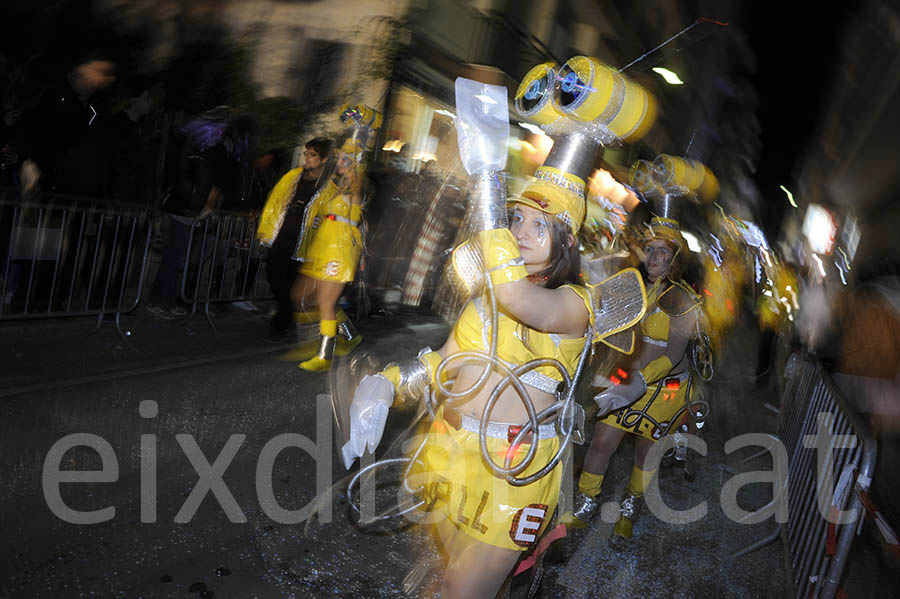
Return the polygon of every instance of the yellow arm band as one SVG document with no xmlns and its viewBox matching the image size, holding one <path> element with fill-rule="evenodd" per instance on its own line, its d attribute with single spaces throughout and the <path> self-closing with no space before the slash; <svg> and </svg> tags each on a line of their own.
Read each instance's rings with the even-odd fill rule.
<svg viewBox="0 0 900 599">
<path fill-rule="evenodd" d="M 385 377 L 394 387 L 396 391 L 400 383 L 400 368 L 395 364 L 391 364 L 379 374 Z"/>
<path fill-rule="evenodd" d="M 669 373 L 673 365 L 670 359 L 665 354 L 652 361 L 640 371 L 648 385 L 659 380 Z"/>
<path fill-rule="evenodd" d="M 493 284 L 499 284 L 518 281 L 527 277 L 527 272 L 520 254 L 517 242 L 509 229 L 492 229 L 477 233 L 476 238 L 479 244 L 486 274 L 490 277 Z"/>
</svg>

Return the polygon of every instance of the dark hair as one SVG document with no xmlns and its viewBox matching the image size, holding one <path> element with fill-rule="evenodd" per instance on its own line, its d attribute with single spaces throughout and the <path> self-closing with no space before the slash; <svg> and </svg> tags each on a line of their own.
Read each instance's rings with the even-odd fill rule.
<svg viewBox="0 0 900 599">
<path fill-rule="evenodd" d="M 253 150 L 253 144 L 257 129 L 256 118 L 250 114 L 239 114 L 229 117 L 230 108 L 222 106 L 206 112 L 199 117 L 189 121 L 180 128 L 194 148 L 205 151 L 218 146 L 222 147 L 229 159 L 243 163 L 249 160 Z"/>
<path fill-rule="evenodd" d="M 330 139 L 323 137 L 317 137 L 306 142 L 305 147 L 314 150 L 321 158 L 325 159 L 330 152 L 332 144 Z"/>
<path fill-rule="evenodd" d="M 548 261 L 550 266 L 529 276 L 529 279 L 537 284 L 546 288 L 555 289 L 567 283 L 581 284 L 581 263 L 577 235 L 571 247 L 568 242 L 571 231 L 570 227 L 560 219 L 547 213 L 550 229 L 551 247 Z M 520 338 L 528 349 L 533 349 L 530 344 L 528 328 L 523 323 L 519 323 L 518 329 Z"/>
<path fill-rule="evenodd" d="M 548 214 L 551 234 L 551 245 L 547 268 L 533 274 L 529 277 L 538 284 L 547 288 L 554 289 L 568 283 L 581 284 L 581 264 L 577 237 L 571 247 L 568 242 L 571 231 L 570 227 L 559 218 Z"/>
</svg>

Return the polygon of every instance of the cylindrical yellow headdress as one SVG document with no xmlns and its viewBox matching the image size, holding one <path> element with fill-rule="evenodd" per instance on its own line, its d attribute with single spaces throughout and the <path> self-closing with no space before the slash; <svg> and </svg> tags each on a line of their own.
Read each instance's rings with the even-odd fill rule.
<svg viewBox="0 0 900 599">
<path fill-rule="evenodd" d="M 654 178 L 667 193 L 675 193 L 683 195 L 694 195 L 699 202 L 706 203 L 713 202 L 718 194 L 719 186 L 717 179 L 710 169 L 699 161 L 665 154 L 661 154 L 653 162 Z"/>
<path fill-rule="evenodd" d="M 593 58 L 578 56 L 571 59 L 559 70 L 553 63 L 544 63 L 533 68 L 522 81 L 515 96 L 516 108 L 521 115 L 540 124 L 554 140 L 554 144 L 543 165 L 535 172 L 534 179 L 528 182 L 520 196 L 510 199 L 558 216 L 568 224 L 574 234 L 579 231 L 585 216 L 585 187 L 601 145 L 618 139 L 633 141 L 644 135 L 656 116 L 656 103 L 651 94 L 629 79 Z"/>
<path fill-rule="evenodd" d="M 554 104 L 560 112 L 578 121 L 605 127 L 617 138 L 626 141 L 633 141 L 643 137 L 655 120 L 657 109 L 655 98 L 642 87 L 617 71 L 591 57 L 577 56 L 567 61 L 559 71 L 554 92 Z"/>
</svg>

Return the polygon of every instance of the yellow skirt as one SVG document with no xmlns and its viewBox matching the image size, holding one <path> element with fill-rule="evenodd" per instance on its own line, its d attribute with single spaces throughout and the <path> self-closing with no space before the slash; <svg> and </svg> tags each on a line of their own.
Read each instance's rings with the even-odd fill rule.
<svg viewBox="0 0 900 599">
<path fill-rule="evenodd" d="M 300 274 L 320 280 L 347 283 L 353 281 L 361 254 L 362 246 L 361 236 L 358 227 L 342 222 L 324 220 L 315 233 L 306 254 L 306 258 L 300 268 Z"/>
<path fill-rule="evenodd" d="M 599 420 L 608 425 L 638 435 L 653 441 L 658 440 L 669 427 L 671 420 L 676 417 L 681 418 L 678 414 L 686 402 L 688 383 L 687 376 L 682 382 L 677 376 L 663 379 L 661 387 L 659 382 L 650 384 L 647 391 L 638 401 L 631 405 L 613 412 Z M 672 431 L 678 423 L 674 423 L 671 429 Z"/>
<path fill-rule="evenodd" d="M 482 462 L 478 434 L 462 428 L 454 429 L 439 414 L 428 431 L 426 445 L 419 457 L 419 462 L 410 473 L 407 483 L 412 487 L 422 487 L 426 505 L 431 505 L 432 514 L 446 519 L 473 539 L 496 547 L 524 551 L 536 542 L 556 508 L 561 482 L 561 468 L 559 464 L 545 476 L 526 486 L 513 486 L 497 476 Z M 529 476 L 547 464 L 559 448 L 558 436 L 538 441 L 539 446 L 532 463 L 519 477 Z M 502 465 L 510 446 L 506 439 L 487 438 L 487 446 L 496 464 Z M 530 447 L 527 443 L 517 447 L 511 463 L 515 465 L 524 457 Z"/>
</svg>

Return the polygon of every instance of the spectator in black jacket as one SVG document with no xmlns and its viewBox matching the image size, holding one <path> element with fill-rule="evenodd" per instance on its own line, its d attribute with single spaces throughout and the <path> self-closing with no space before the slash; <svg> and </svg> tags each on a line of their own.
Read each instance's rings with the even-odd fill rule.
<svg viewBox="0 0 900 599">
<path fill-rule="evenodd" d="M 240 174 L 249 157 L 252 134 L 252 121 L 244 117 L 228 118 L 224 109 L 216 109 L 186 124 L 182 130 L 185 137 L 180 158 L 178 182 L 167 194 L 163 207 L 168 217 L 168 230 L 160 266 L 150 292 L 148 309 L 164 319 L 172 319 L 186 316 L 186 310 L 177 303 L 178 270 L 184 263 L 194 221 L 206 218 L 226 203 L 231 204 L 234 200 L 228 198 L 241 192 Z"/>
<path fill-rule="evenodd" d="M 108 135 L 112 120 L 108 102 L 103 93 L 116 80 L 116 64 L 104 51 L 92 50 L 76 61 L 61 85 L 45 93 L 37 107 L 27 112 L 22 121 L 17 142 L 17 150 L 23 160 L 20 177 L 23 193 L 29 194 L 39 182 L 44 190 L 95 197 L 106 197 L 108 190 L 108 149 L 110 145 Z"/>
</svg>

